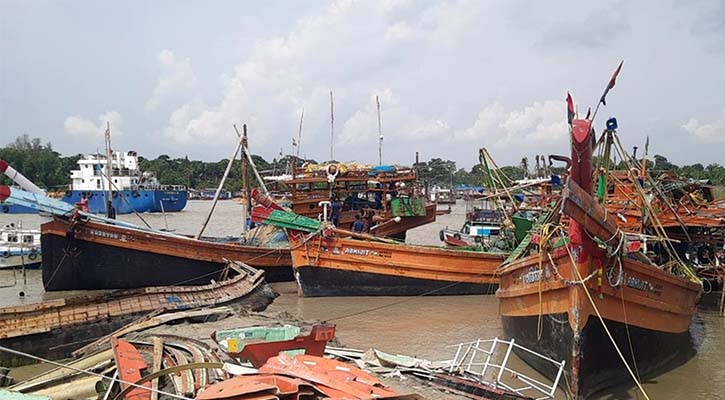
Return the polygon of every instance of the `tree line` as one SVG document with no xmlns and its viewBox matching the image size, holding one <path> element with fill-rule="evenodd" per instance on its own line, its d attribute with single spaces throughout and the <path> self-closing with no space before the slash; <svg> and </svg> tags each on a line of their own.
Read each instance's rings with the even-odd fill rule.
<svg viewBox="0 0 725 400">
<path fill-rule="evenodd" d="M 64 156 L 54 150 L 51 143 L 24 135 L 19 137 L 13 142 L 0 149 L 0 157 L 40 187 L 52 190 L 66 190 L 70 182 L 70 171 L 77 168 L 77 162 L 83 155 Z M 187 157 L 181 158 L 172 158 L 167 155 L 161 155 L 154 159 L 139 157 L 139 165 L 142 171 L 153 171 L 162 184 L 185 185 L 191 189 L 217 188 L 228 163 L 228 158 L 213 162 L 191 160 Z M 474 165 L 471 169 L 457 168 L 455 161 L 433 158 L 413 165 L 420 178 L 429 185 L 445 187 L 465 184 L 473 186 L 482 186 L 484 177 L 481 165 Z M 678 166 L 670 162 L 663 155 L 654 155 L 654 162 L 650 164 L 650 170 L 655 176 L 660 172 L 673 171 L 683 177 L 701 180 L 709 180 L 714 184 L 721 185 L 725 184 L 725 167 L 715 163 L 706 166 L 700 163 Z M 293 160 L 289 155 L 269 162 L 257 154 L 252 156 L 258 170 L 270 173 L 278 172 L 282 173 Z M 236 158 L 225 184 L 225 190 L 238 191 L 242 189 L 240 160 Z M 526 158 L 518 165 L 501 167 L 500 171 L 512 179 L 523 179 L 531 169 Z M 5 176 L 0 176 L 0 184 L 7 185 L 11 182 Z M 256 181 L 250 176 L 250 182 L 256 186 Z M 621 164 L 614 167 L 620 169 L 625 167 Z M 560 173 L 560 170 L 554 169 L 553 173 Z"/>
</svg>

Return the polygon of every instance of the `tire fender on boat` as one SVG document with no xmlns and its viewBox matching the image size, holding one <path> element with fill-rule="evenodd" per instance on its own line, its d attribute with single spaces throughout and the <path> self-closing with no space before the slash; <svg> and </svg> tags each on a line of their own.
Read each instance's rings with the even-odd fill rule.
<svg viewBox="0 0 725 400">
<path fill-rule="evenodd" d="M 440 230 L 439 233 L 439 238 L 441 241 L 445 241 L 445 234 L 444 230 Z"/>
<path fill-rule="evenodd" d="M 9 258 L 10 256 L 10 252 L 6 250 L 7 251 L 3 251 L 1 255 L 2 255 L 3 258 Z"/>
<path fill-rule="evenodd" d="M 28 256 L 29 260 L 33 261 L 37 259 L 38 255 L 37 249 L 32 249 L 29 255 Z"/>
<path fill-rule="evenodd" d="M 9 214 L 9 206 L 7 205 L 3 205 L 2 208 L 2 212 L 7 214 L 8 212 Z"/>
</svg>

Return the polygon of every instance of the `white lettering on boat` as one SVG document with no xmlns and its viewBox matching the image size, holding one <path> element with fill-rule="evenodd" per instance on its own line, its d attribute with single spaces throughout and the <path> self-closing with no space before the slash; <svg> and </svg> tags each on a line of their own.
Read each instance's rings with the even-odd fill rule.
<svg viewBox="0 0 725 400">
<path fill-rule="evenodd" d="M 91 235 L 99 237 L 111 239 L 124 241 L 128 240 L 125 234 L 121 234 L 110 232 L 94 229 L 90 229 L 89 232 Z"/>
<path fill-rule="evenodd" d="M 345 254 L 355 255 L 359 255 L 364 256 L 373 255 L 369 249 L 346 248 L 345 248 L 344 251 Z"/>
<path fill-rule="evenodd" d="M 663 292 L 662 285 L 654 284 L 647 280 L 629 275 L 627 272 L 623 272 L 622 277 L 622 281 L 626 287 L 641 291 L 648 292 L 659 295 Z M 617 274 L 620 273 L 618 268 L 610 267 L 607 272 L 607 275 L 609 279 L 609 285 L 613 287 L 619 286 L 621 284 L 613 284 L 612 281 L 616 281 Z"/>
<path fill-rule="evenodd" d="M 541 281 L 543 276 L 544 280 L 549 280 L 551 275 L 548 269 L 542 270 L 537 267 L 531 267 L 529 271 L 521 276 L 521 280 L 526 284 L 529 284 Z"/>
</svg>

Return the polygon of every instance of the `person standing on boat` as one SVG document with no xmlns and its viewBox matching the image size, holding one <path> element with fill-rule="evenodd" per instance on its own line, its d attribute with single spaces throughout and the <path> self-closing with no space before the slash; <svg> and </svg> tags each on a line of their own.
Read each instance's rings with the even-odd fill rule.
<svg viewBox="0 0 725 400">
<path fill-rule="evenodd" d="M 383 195 L 381 183 L 377 183 L 376 185 L 376 189 L 374 197 L 375 205 L 375 209 L 379 209 L 378 210 L 382 208 L 382 199 Z"/>
<path fill-rule="evenodd" d="M 352 231 L 358 233 L 363 233 L 365 229 L 365 223 L 361 218 L 360 214 L 356 214 L 355 216 L 355 220 L 352 225 Z"/>
<path fill-rule="evenodd" d="M 373 225 L 373 223 L 374 211 L 370 210 L 365 213 L 364 222 L 364 232 L 370 232 L 370 230 Z"/>
<path fill-rule="evenodd" d="M 341 209 L 341 205 L 336 196 L 333 196 L 331 200 L 331 220 L 333 224 L 337 227 L 339 224 L 339 220 Z"/>
<path fill-rule="evenodd" d="M 112 201 L 108 201 L 107 204 L 108 209 L 108 213 L 107 217 L 110 219 L 116 219 L 116 210 L 112 203 Z"/>
<path fill-rule="evenodd" d="M 88 199 L 85 194 L 84 194 L 78 204 L 80 208 L 80 211 L 87 213 L 88 213 L 89 209 L 88 208 Z"/>
</svg>

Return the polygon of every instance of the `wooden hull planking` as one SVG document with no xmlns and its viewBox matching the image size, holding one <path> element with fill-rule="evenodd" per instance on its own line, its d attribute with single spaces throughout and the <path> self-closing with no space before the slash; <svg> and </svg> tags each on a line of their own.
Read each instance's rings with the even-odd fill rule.
<svg viewBox="0 0 725 400">
<path fill-rule="evenodd" d="M 439 248 L 384 243 L 336 237 L 328 238 L 318 236 L 304 243 L 293 242 L 292 258 L 296 277 L 304 296 L 420 295 L 426 293 L 442 295 L 461 294 L 492 294 L 498 282 L 496 270 L 507 255 L 502 253 L 486 253 L 467 251 L 458 251 Z"/>
<path fill-rule="evenodd" d="M 636 332 L 640 337 L 633 341 L 637 367 L 642 375 L 660 372 L 677 364 L 692 355 L 692 346 L 683 346 L 689 343 L 689 329 L 700 293 L 700 285 L 664 272 L 658 268 L 624 257 L 622 274 L 618 264 L 599 266 L 590 261 L 579 263 L 579 275 L 575 271 L 565 247 L 553 251 L 551 261 L 546 255 L 540 260 L 537 253 L 506 266 L 499 271 L 501 283 L 498 293 L 505 335 L 521 344 L 556 360 L 566 360 L 568 379 L 574 398 L 584 398 L 601 389 L 621 383 L 633 382 L 608 339 L 582 285 L 570 282 L 588 278 L 586 285 L 598 309 L 623 353 L 629 354 L 629 345 L 622 335 L 629 326 L 631 338 Z M 540 319 L 543 324 L 540 332 L 541 338 L 537 341 L 537 324 Z"/>
<path fill-rule="evenodd" d="M 224 259 L 242 262 L 266 271 L 268 281 L 292 281 L 291 260 L 288 249 L 274 249 L 241 245 L 233 243 L 210 242 L 90 222 L 75 225 L 75 233 L 69 239 L 67 222 L 57 219 L 41 225 L 41 240 L 44 253 L 42 266 L 43 282 L 46 290 L 120 289 L 181 284 L 188 285 L 201 285 L 209 283 L 212 278 L 218 280 L 226 265 Z"/>
<path fill-rule="evenodd" d="M 116 291 L 109 293 L 83 295 L 31 304 L 0 308 L 0 344 L 17 350 L 52 359 L 68 357 L 72 351 L 137 319 L 152 312 L 182 310 L 241 302 L 256 309 L 265 307 L 271 300 L 270 295 L 266 293 L 262 271 L 243 273 L 224 281 L 198 286 L 154 287 Z M 11 366 L 27 363 L 27 359 L 19 359 L 7 352 L 0 355 L 0 365 Z"/>
</svg>

